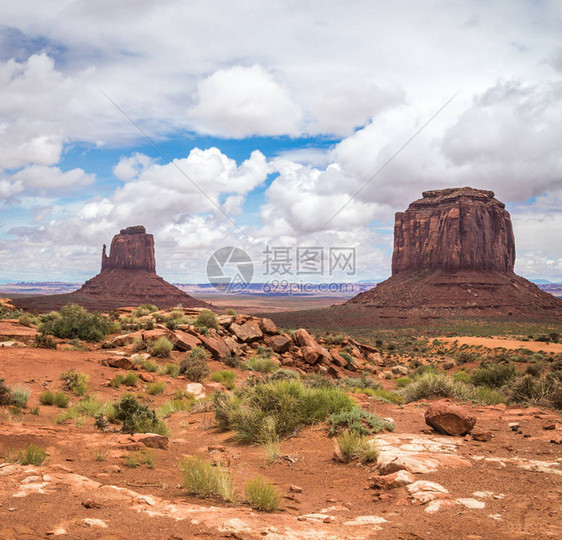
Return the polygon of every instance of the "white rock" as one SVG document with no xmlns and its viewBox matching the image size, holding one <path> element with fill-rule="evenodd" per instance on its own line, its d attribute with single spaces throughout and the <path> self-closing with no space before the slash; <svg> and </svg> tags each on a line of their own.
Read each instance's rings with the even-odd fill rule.
<svg viewBox="0 0 562 540">
<path fill-rule="evenodd" d="M 379 524 L 389 522 L 385 518 L 377 516 L 369 515 L 364 516 L 357 516 L 354 520 L 348 521 L 343 523 L 343 525 L 350 526 L 359 526 L 369 524 L 377 525 Z"/>
<path fill-rule="evenodd" d="M 202 399 L 206 397 L 206 394 L 203 385 L 200 383 L 189 383 L 186 387 L 186 391 L 189 393 L 193 394 L 196 399 L 198 400 Z"/>
<path fill-rule="evenodd" d="M 86 525 L 91 527 L 108 528 L 108 526 L 103 520 L 95 518 L 86 518 L 82 520 Z"/>
<path fill-rule="evenodd" d="M 251 530 L 250 526 L 242 520 L 238 518 L 232 518 L 232 519 L 225 521 L 219 529 L 222 532 L 230 532 L 235 533 L 246 532 L 250 532 Z"/>
<path fill-rule="evenodd" d="M 330 522 L 335 520 L 334 516 L 328 514 L 314 513 L 309 514 L 301 515 L 296 518 L 300 521 L 325 522 Z"/>
<path fill-rule="evenodd" d="M 486 506 L 484 502 L 471 498 L 458 498 L 460 499 L 456 499 L 456 503 L 464 506 L 471 509 L 482 509 Z"/>
</svg>

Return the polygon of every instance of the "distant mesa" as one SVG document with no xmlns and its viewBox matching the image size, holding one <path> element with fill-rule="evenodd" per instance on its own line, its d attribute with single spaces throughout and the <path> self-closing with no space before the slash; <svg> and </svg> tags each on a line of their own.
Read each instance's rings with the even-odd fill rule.
<svg viewBox="0 0 562 540">
<path fill-rule="evenodd" d="M 494 192 L 464 187 L 424 192 L 422 198 L 411 203 L 406 211 L 396 213 L 394 231 L 394 248 L 392 260 L 392 276 L 372 289 L 358 295 L 347 302 L 348 306 L 369 306 L 371 314 L 379 311 L 381 316 L 402 318 L 415 317 L 422 319 L 464 315 L 554 317 L 562 317 L 562 301 L 540 289 L 536 285 L 514 273 L 515 253 L 515 242 L 510 216 L 503 203 L 494 198 Z"/>
<path fill-rule="evenodd" d="M 15 299 L 14 303 L 19 307 L 40 310 L 56 309 L 68 303 L 77 303 L 89 309 L 102 310 L 111 310 L 125 306 L 135 306 L 145 303 L 151 303 L 161 308 L 173 307 L 180 304 L 184 307 L 211 307 L 207 303 L 198 300 L 170 284 L 156 274 L 154 239 L 152 234 L 147 234 L 144 226 L 133 226 L 122 230 L 112 239 L 109 256 L 104 245 L 102 251 L 101 270 L 99 274 L 84 283 L 82 287 L 73 293 L 58 295 L 47 295 Z"/>
</svg>

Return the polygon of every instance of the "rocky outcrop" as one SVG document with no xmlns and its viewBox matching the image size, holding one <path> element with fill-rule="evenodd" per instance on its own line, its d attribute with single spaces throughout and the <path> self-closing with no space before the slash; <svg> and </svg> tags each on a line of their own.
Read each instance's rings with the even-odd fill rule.
<svg viewBox="0 0 562 540">
<path fill-rule="evenodd" d="M 92 310 L 107 311 L 126 306 L 137 306 L 149 302 L 160 308 L 166 308 L 181 305 L 185 307 L 212 307 L 208 304 L 196 299 L 167 282 L 156 274 L 153 235 L 146 233 L 144 226 L 134 226 L 123 229 L 113 238 L 109 255 L 105 252 L 107 246 L 103 245 L 101 270 L 99 274 L 84 283 L 80 289 L 69 294 L 22 298 L 17 301 L 17 306 L 42 311 L 59 308 L 68 303 L 75 303 Z"/>
<path fill-rule="evenodd" d="M 512 272 L 515 260 L 515 244 L 510 216 L 503 203 L 494 198 L 494 192 L 466 187 L 424 192 L 422 198 L 410 204 L 406 211 L 396 213 L 394 231 L 394 250 L 392 260 L 392 275 L 408 270 L 439 269 L 450 271 L 467 270 L 482 270 L 502 272 Z"/>
<path fill-rule="evenodd" d="M 134 226 L 121 230 L 120 233 L 113 238 L 109 256 L 106 253 L 106 244 L 103 245 L 102 256 L 102 263 L 101 267 L 102 271 L 108 269 L 118 269 L 143 270 L 155 273 L 154 235 L 147 234 L 144 226 Z"/>
</svg>

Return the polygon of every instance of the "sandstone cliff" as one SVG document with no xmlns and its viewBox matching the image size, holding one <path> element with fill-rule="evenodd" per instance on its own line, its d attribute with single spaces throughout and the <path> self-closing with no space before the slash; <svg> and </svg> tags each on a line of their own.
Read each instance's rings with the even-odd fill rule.
<svg viewBox="0 0 562 540">
<path fill-rule="evenodd" d="M 155 272 L 154 238 L 152 234 L 147 234 L 144 226 L 135 226 L 120 230 L 122 231 L 112 239 L 109 257 L 106 253 L 106 245 L 104 244 L 102 252 L 102 270 L 118 268 L 125 269 L 145 270 L 149 272 Z"/>
<path fill-rule="evenodd" d="M 407 211 L 396 213 L 394 231 L 394 249 L 392 261 L 392 274 L 395 275 L 406 270 L 441 269 L 450 271 L 465 270 L 488 270 L 506 273 L 512 272 L 515 260 L 515 242 L 509 213 L 505 209 L 505 205 L 494 198 L 493 192 L 466 187 L 424 192 L 422 198 L 410 204 Z"/>
</svg>

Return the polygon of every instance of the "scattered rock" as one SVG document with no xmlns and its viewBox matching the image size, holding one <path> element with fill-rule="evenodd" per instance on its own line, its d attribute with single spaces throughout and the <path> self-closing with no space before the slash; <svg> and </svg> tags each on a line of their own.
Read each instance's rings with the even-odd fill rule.
<svg viewBox="0 0 562 540">
<path fill-rule="evenodd" d="M 488 442 L 492 439 L 492 435 L 491 431 L 487 430 L 473 430 L 471 433 L 472 438 L 477 441 L 484 442 Z"/>
<path fill-rule="evenodd" d="M 132 368 L 133 364 L 130 359 L 126 357 L 119 356 L 115 357 L 107 358 L 104 363 L 108 366 L 114 368 L 128 370 Z"/>
<path fill-rule="evenodd" d="M 459 498 L 454 502 L 461 505 L 471 509 L 482 509 L 486 506 L 484 502 L 471 498 Z"/>
<path fill-rule="evenodd" d="M 430 405 L 425 413 L 425 423 L 440 433 L 455 436 L 459 436 L 464 435 L 470 431 L 476 423 L 476 418 L 466 407 L 458 406 L 448 400 L 441 400 Z"/>
<path fill-rule="evenodd" d="M 292 493 L 297 493 L 299 494 L 303 492 L 302 488 L 296 485 L 292 484 L 289 488 L 289 491 Z"/>
<path fill-rule="evenodd" d="M 415 481 L 415 477 L 409 472 L 405 470 L 401 470 L 391 474 L 379 476 L 373 476 L 369 478 L 371 489 L 392 489 L 409 485 Z"/>
<path fill-rule="evenodd" d="M 191 393 L 197 400 L 204 399 L 206 396 L 205 390 L 202 384 L 201 383 L 197 383 L 191 382 L 193 383 L 188 383 L 186 387 L 186 392 Z"/>
<path fill-rule="evenodd" d="M 94 527 L 103 528 L 103 529 L 108 528 L 108 526 L 103 520 L 95 518 L 87 518 L 83 519 L 83 521 L 86 525 L 90 527 Z"/>
<path fill-rule="evenodd" d="M 230 326 L 230 330 L 238 339 L 238 340 L 243 342 L 248 343 L 258 340 L 263 337 L 262 331 L 258 322 L 251 320 L 241 325 L 234 323 Z"/>
<path fill-rule="evenodd" d="M 416 503 L 425 504 L 436 499 L 441 499 L 449 497 L 449 491 L 441 485 L 435 482 L 421 480 L 406 486 L 410 494 L 410 498 Z"/>
<path fill-rule="evenodd" d="M 555 430 L 556 428 L 556 424 L 554 423 L 549 423 L 544 425 L 543 426 L 543 430 Z"/>
</svg>

